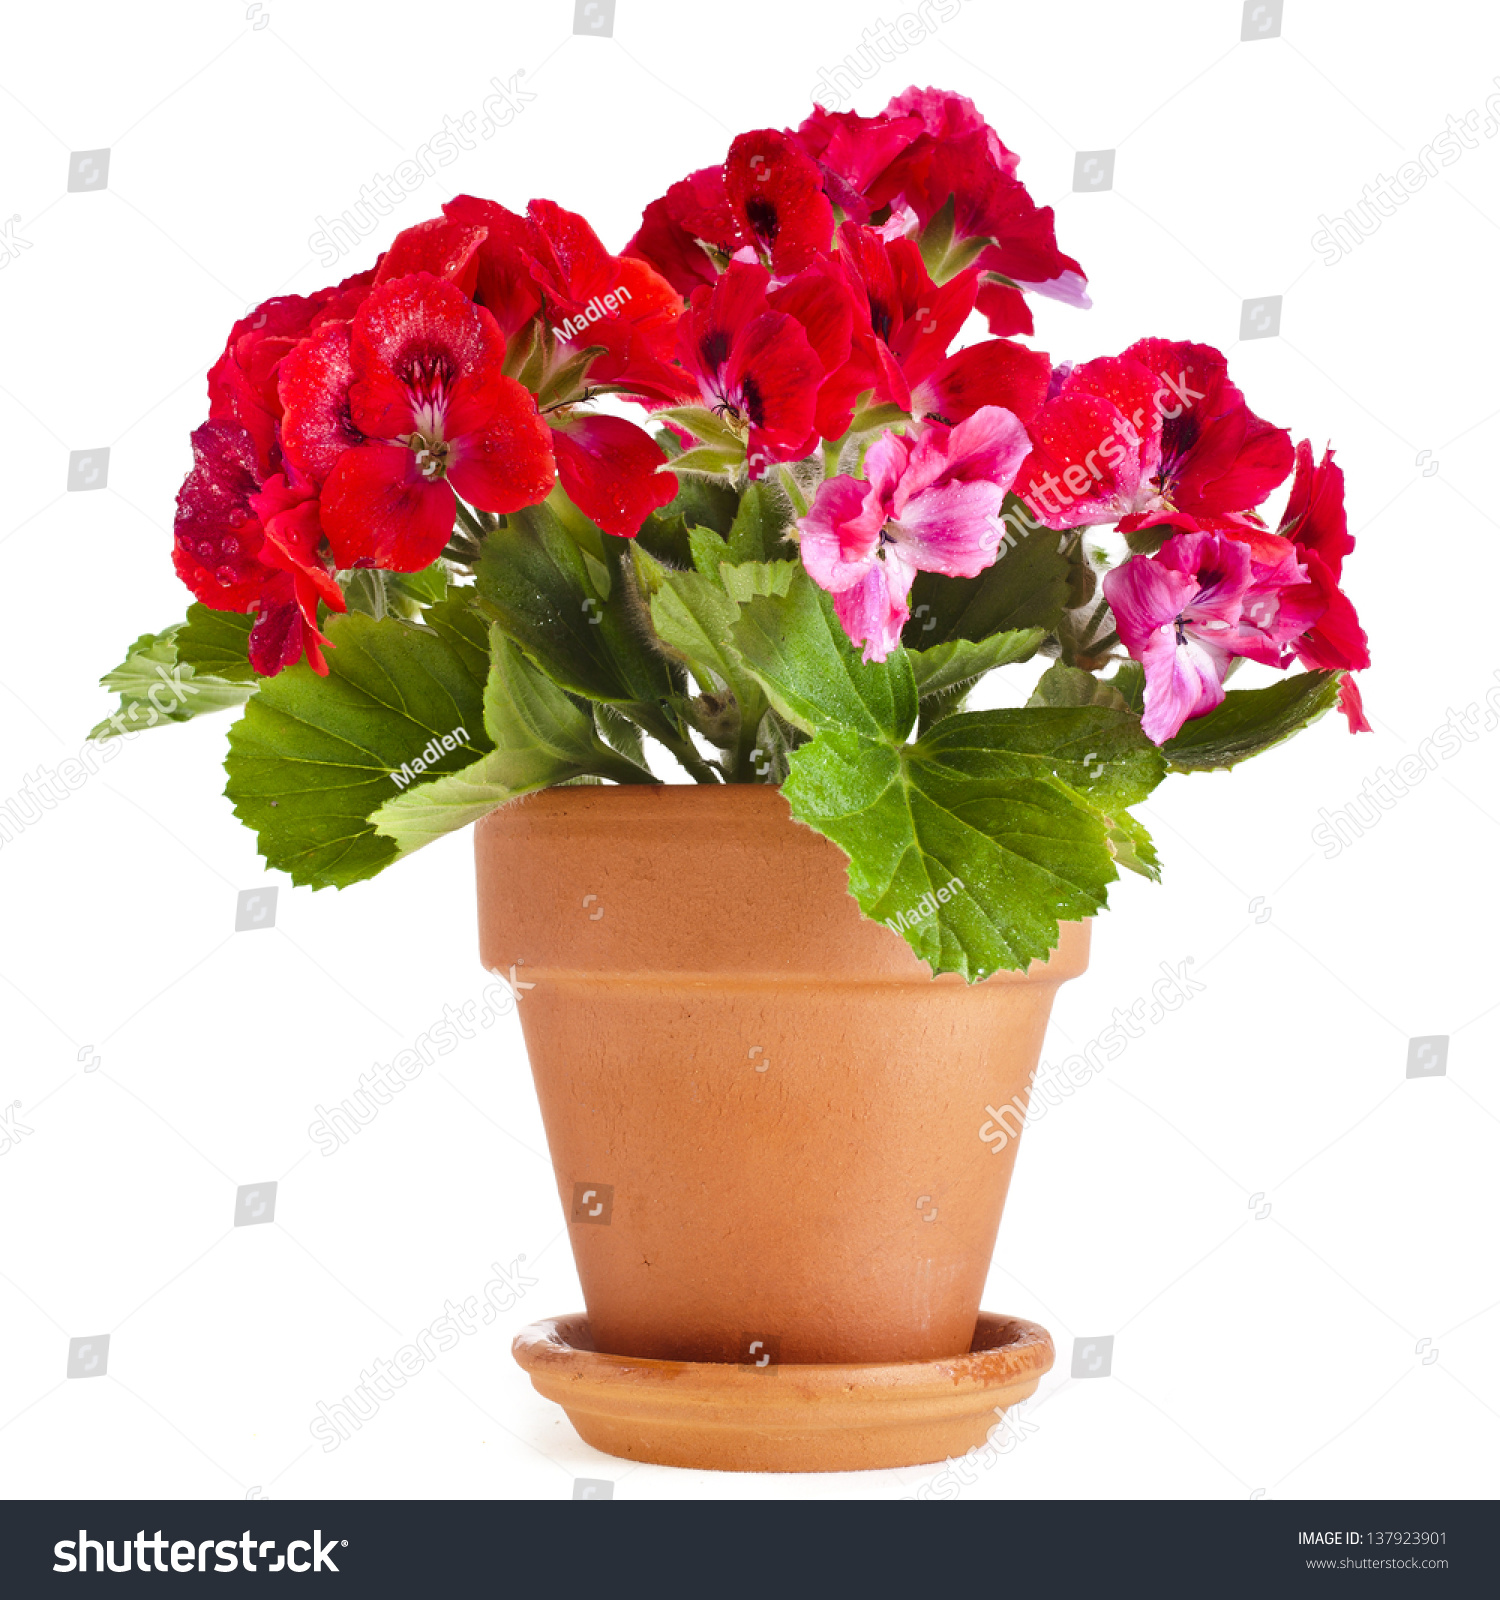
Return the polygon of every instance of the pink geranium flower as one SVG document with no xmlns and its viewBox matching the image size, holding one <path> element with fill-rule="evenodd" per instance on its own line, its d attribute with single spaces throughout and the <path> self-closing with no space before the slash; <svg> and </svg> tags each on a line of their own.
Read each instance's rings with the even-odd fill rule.
<svg viewBox="0 0 1500 1600">
<path fill-rule="evenodd" d="M 1255 548 L 1226 535 L 1191 533 L 1172 536 L 1154 557 L 1137 556 L 1105 575 L 1103 585 L 1120 637 L 1132 657 L 1144 665 L 1146 684 L 1143 731 L 1159 745 L 1175 736 L 1185 722 L 1212 710 L 1224 700 L 1224 680 L 1233 657 L 1241 656 L 1279 667 L 1284 649 L 1316 620 L 1317 606 L 1306 599 L 1306 571 L 1290 542 L 1267 535 Z"/>
<path fill-rule="evenodd" d="M 900 641 L 901 629 L 910 616 L 908 596 L 918 570 L 972 578 L 994 562 L 1002 531 L 998 512 L 1029 446 L 1024 427 L 1010 411 L 987 405 L 956 426 L 916 425 L 904 436 L 888 432 L 867 452 L 864 481 L 843 475 L 825 481 L 800 525 L 802 560 L 812 579 L 833 596 L 836 613 L 851 639 L 862 646 L 865 661 L 884 661 Z"/>
</svg>

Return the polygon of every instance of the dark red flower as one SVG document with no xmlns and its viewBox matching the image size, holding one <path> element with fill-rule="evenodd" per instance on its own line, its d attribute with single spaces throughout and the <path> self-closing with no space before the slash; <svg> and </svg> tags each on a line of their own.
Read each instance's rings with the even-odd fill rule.
<svg viewBox="0 0 1500 1600">
<path fill-rule="evenodd" d="M 925 128 L 921 116 L 892 116 L 888 112 L 869 119 L 852 112 L 830 112 L 818 104 L 796 131 L 802 148 L 820 168 L 825 194 L 847 219 L 860 223 L 868 221 L 873 208 L 866 194 L 873 182 Z"/>
<path fill-rule="evenodd" d="M 540 501 L 554 485 L 554 463 L 548 433 L 531 394 L 503 372 L 505 341 L 493 316 L 444 279 L 420 273 L 379 285 L 362 305 L 350 328 L 347 360 L 331 334 L 289 384 L 287 430 L 312 476 L 324 469 L 323 523 L 340 566 L 375 566 L 398 571 L 417 571 L 435 560 L 450 539 L 456 513 L 455 490 L 480 510 L 505 513 Z"/>
<path fill-rule="evenodd" d="M 825 373 L 802 324 L 789 313 L 772 309 L 767 299 L 768 271 L 754 263 L 732 263 L 712 288 L 699 287 L 679 325 L 679 358 L 696 380 L 704 402 L 722 415 L 747 426 L 750 474 L 758 478 L 769 464 L 801 458 L 817 446 L 814 423 L 817 392 Z"/>
<path fill-rule="evenodd" d="M 1317 607 L 1319 618 L 1291 647 L 1295 656 L 1310 668 L 1355 671 L 1370 666 L 1368 643 L 1353 606 L 1340 587 L 1344 558 L 1353 551 L 1355 541 L 1348 531 L 1342 470 L 1335 464 L 1331 448 L 1315 466 L 1310 441 L 1304 440 L 1296 448 L 1296 464 L 1291 493 L 1276 534 L 1293 543 L 1298 558 L 1307 568 L 1308 581 L 1298 598 Z M 1352 676 L 1344 677 L 1339 702 L 1353 732 L 1371 731 L 1363 712 L 1361 696 Z M 1255 535 L 1236 534 L 1255 546 Z"/>
<path fill-rule="evenodd" d="M 796 136 L 765 128 L 740 135 L 732 143 L 724 167 L 725 192 L 738 230 L 733 243 L 738 249 L 752 248 L 778 278 L 799 272 L 831 249 L 834 224 L 833 208 L 823 192 L 818 168 L 799 146 Z"/>
<path fill-rule="evenodd" d="M 1101 358 L 1057 375 L 1051 397 L 1030 426 L 1035 450 L 1017 478 L 1017 488 L 1043 523 L 1056 528 L 1117 522 L 1124 532 L 1167 526 L 1183 532 L 1224 531 L 1255 524 L 1249 514 L 1288 475 L 1293 455 L 1289 434 L 1253 414 L 1228 376 L 1224 356 L 1212 347 L 1144 339 L 1117 357 Z"/>
<path fill-rule="evenodd" d="M 1226 357 L 1211 346 L 1147 338 L 1129 347 L 1122 356 L 1140 363 L 1158 379 L 1162 398 L 1160 463 L 1153 483 L 1164 509 L 1203 519 L 1226 516 L 1258 506 L 1289 475 L 1295 455 L 1289 433 L 1251 413 L 1240 390 L 1229 380 Z M 1166 519 L 1148 513 L 1146 519 L 1128 518 L 1121 525 L 1127 529 Z"/>
<path fill-rule="evenodd" d="M 1000 406 L 1026 422 L 1044 400 L 1052 368 L 1046 356 L 1004 340 L 985 341 L 950 355 L 946 353 L 973 306 L 977 275 L 972 269 L 939 286 L 932 281 L 915 241 L 903 238 L 888 242 L 877 229 L 847 223 L 839 230 L 839 258 L 859 310 L 851 360 L 824 385 L 818 411 L 819 431 L 827 438 L 838 438 L 848 428 L 855 399 L 869 391 L 872 404 L 892 403 L 916 416 L 956 424 L 986 405 Z"/>
<path fill-rule="evenodd" d="M 233 325 L 224 351 L 207 376 L 211 419 L 231 419 L 246 428 L 254 442 L 260 469 L 268 475 L 280 466 L 278 430 L 282 412 L 278 391 L 279 363 L 308 333 L 330 321 L 349 319 L 367 294 L 375 273 L 372 269 L 309 296 L 280 296 L 266 301 Z"/>
<path fill-rule="evenodd" d="M 1160 418 L 1155 404 L 1156 380 L 1142 364 L 1124 357 L 1104 357 L 1055 375 L 1051 395 L 1028 423 L 1033 449 L 1017 475 L 1015 489 L 1042 524 L 1058 529 L 1115 522 L 1156 501 L 1151 481 L 1160 460 Z"/>
<path fill-rule="evenodd" d="M 281 472 L 262 477 L 254 440 L 245 426 L 228 419 L 206 421 L 192 436 L 194 464 L 178 495 L 173 554 L 177 573 L 198 599 L 215 610 L 258 613 L 249 638 L 249 657 L 256 671 L 269 677 L 304 656 L 320 675 L 328 671 L 320 647 L 328 641 L 317 628 L 318 601 L 343 612 L 346 603 L 321 548 L 323 537 L 317 500 L 309 484 L 292 482 Z"/>
<path fill-rule="evenodd" d="M 953 201 L 951 248 L 970 245 L 972 262 L 986 275 L 977 302 L 995 334 L 1031 333 L 1033 326 L 1021 289 L 1087 308 L 1086 280 L 1078 262 L 1057 249 L 1052 208 L 1038 207 L 1014 173 L 1015 158 L 984 125 L 958 137 L 941 137 L 924 132 L 871 186 L 870 200 L 912 213 L 919 230 L 926 230 Z"/>
<path fill-rule="evenodd" d="M 723 165 L 700 169 L 671 186 L 666 195 L 646 206 L 641 225 L 622 253 L 649 263 L 685 298 L 701 285 L 713 286 L 719 270 L 703 246 L 709 243 L 729 254 L 727 243 L 735 237 L 737 225 L 724 185 Z"/>
<path fill-rule="evenodd" d="M 683 296 L 716 280 L 718 265 L 709 251 L 724 260 L 751 252 L 779 278 L 793 275 L 829 252 L 834 226 L 833 208 L 823 190 L 823 176 L 795 134 L 762 128 L 736 137 L 722 166 L 700 169 L 670 188 L 667 194 L 647 207 L 640 227 L 624 253 L 650 263 Z"/>
<path fill-rule="evenodd" d="M 967 97 L 949 91 L 911 86 L 889 102 L 882 115 L 890 119 L 918 118 L 922 131 L 939 140 L 954 140 L 978 133 L 983 135 L 987 154 L 995 169 L 1012 177 L 1019 166 L 1019 156 L 1007 148 L 984 118 L 973 101 Z"/>
<path fill-rule="evenodd" d="M 349 390 L 355 378 L 350 352 L 351 323 L 327 323 L 283 357 L 279 374 L 280 402 L 284 410 L 281 431 L 281 447 L 288 465 L 321 489 L 344 452 L 365 442 L 365 436 L 354 424 L 350 410 Z"/>
<path fill-rule="evenodd" d="M 485 235 L 476 252 L 477 274 L 473 294 L 478 303 L 491 312 L 507 340 L 535 316 L 541 307 L 541 292 L 533 277 L 529 256 L 534 236 L 529 220 L 493 201 L 461 195 L 444 205 L 444 217 L 457 224 L 484 228 Z"/>
</svg>

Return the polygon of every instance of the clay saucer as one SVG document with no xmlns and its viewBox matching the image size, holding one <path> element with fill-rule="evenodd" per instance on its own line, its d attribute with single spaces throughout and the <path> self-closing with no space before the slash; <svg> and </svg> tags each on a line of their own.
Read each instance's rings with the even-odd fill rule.
<svg viewBox="0 0 1500 1600">
<path fill-rule="evenodd" d="M 562 1406 L 581 1438 L 600 1451 L 635 1461 L 699 1469 L 771 1472 L 863 1470 L 936 1462 L 982 1444 L 1003 1409 L 1031 1395 L 1055 1358 L 1051 1336 L 1035 1323 L 981 1312 L 969 1354 L 942 1360 L 892 1364 L 767 1365 L 685 1362 L 615 1356 L 594 1350 L 584 1313 L 536 1322 L 516 1335 L 512 1352 L 540 1394 Z"/>
</svg>

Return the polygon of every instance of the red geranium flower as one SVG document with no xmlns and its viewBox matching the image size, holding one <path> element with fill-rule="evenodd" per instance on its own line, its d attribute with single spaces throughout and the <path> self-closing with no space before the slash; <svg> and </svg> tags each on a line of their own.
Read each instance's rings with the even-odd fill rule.
<svg viewBox="0 0 1500 1600">
<path fill-rule="evenodd" d="M 801 148 L 795 136 L 765 128 L 740 135 L 732 143 L 724 167 L 725 192 L 738 230 L 732 243 L 738 250 L 753 249 L 777 277 L 789 277 L 830 251 L 835 220 L 831 204 L 823 192 L 817 167 Z"/>
<path fill-rule="evenodd" d="M 502 372 L 506 343 L 493 316 L 451 284 L 428 273 L 418 273 L 374 288 L 350 325 L 347 357 L 333 334 L 287 385 L 287 433 L 300 460 L 328 469 L 322 493 L 323 521 L 338 563 L 414 572 L 432 563 L 448 542 L 456 516 L 455 489 L 480 510 L 506 513 L 543 500 L 554 484 L 554 462 L 547 429 L 529 392 Z"/>
<path fill-rule="evenodd" d="M 650 263 L 685 298 L 701 285 L 713 286 L 719 271 L 701 243 L 727 241 L 734 237 L 737 225 L 725 191 L 723 165 L 700 169 L 671 186 L 666 195 L 646 206 L 640 227 L 625 248 L 624 254 Z"/>
<path fill-rule="evenodd" d="M 1089 305 L 1081 266 L 1056 247 L 1053 210 L 1037 206 L 1016 174 L 1020 158 L 1007 148 L 968 98 L 944 91 L 912 87 L 891 101 L 877 120 L 815 112 L 797 132 L 823 169 L 825 188 L 839 199 L 846 214 L 860 221 L 889 209 L 924 230 L 953 201 L 953 245 L 989 240 L 974 263 L 983 274 L 975 301 L 996 336 L 1034 331 L 1023 289 L 1085 308 Z M 844 197 L 857 190 L 863 214 Z"/>
<path fill-rule="evenodd" d="M 748 452 L 751 476 L 759 477 L 769 463 L 798 459 L 815 448 L 818 437 L 814 424 L 817 391 L 825 372 L 802 324 L 788 312 L 773 310 L 767 299 L 768 272 L 756 263 L 733 263 L 712 288 L 699 287 L 679 325 L 679 355 L 685 368 L 696 378 L 703 400 L 720 414 L 748 424 Z"/>
<path fill-rule="evenodd" d="M 1115 522 L 1126 532 L 1163 525 L 1182 531 L 1231 531 L 1230 526 L 1254 526 L 1245 514 L 1263 501 L 1291 470 L 1293 452 L 1289 434 L 1253 414 L 1228 376 L 1224 355 L 1208 346 L 1143 339 L 1118 357 L 1102 358 L 1056 374 L 1052 396 L 1032 422 L 1033 454 L 1017 477 L 1018 490 L 1045 525 L 1059 528 Z"/>
<path fill-rule="evenodd" d="M 670 503 L 678 493 L 679 481 L 673 473 L 658 470 L 668 464 L 666 454 L 644 429 L 623 418 L 602 414 L 566 413 L 553 425 L 551 436 L 559 481 L 571 500 L 605 533 L 632 538 L 652 512 Z"/>
<path fill-rule="evenodd" d="M 211 419 L 231 419 L 247 429 L 255 445 L 260 470 L 268 474 L 280 468 L 278 428 L 283 411 L 278 392 L 279 363 L 307 334 L 328 322 L 352 318 L 374 278 L 373 268 L 308 296 L 280 296 L 267 300 L 233 325 L 224 351 L 207 376 Z"/>
<path fill-rule="evenodd" d="M 873 404 L 891 403 L 916 416 L 957 424 L 988 404 L 1002 407 L 1026 423 L 1046 398 L 1051 369 L 1046 356 L 1005 340 L 986 340 L 950 355 L 946 351 L 973 307 L 978 274 L 972 269 L 940 286 L 934 285 L 914 240 L 902 238 L 887 242 L 879 230 L 847 222 L 839 231 L 839 257 L 860 312 L 851 360 L 823 387 L 818 410 L 819 430 L 825 438 L 839 438 L 848 428 L 855 398 L 869 390 Z"/>
<path fill-rule="evenodd" d="M 492 314 L 508 341 L 541 309 L 541 293 L 533 278 L 528 254 L 532 243 L 532 228 L 526 219 L 495 202 L 462 194 L 443 206 L 445 218 L 457 224 L 484 228 L 485 235 L 476 252 L 477 269 L 473 297 Z"/>
<path fill-rule="evenodd" d="M 1210 519 L 1244 511 L 1261 504 L 1292 470 L 1294 453 L 1289 432 L 1251 413 L 1240 390 L 1229 380 L 1226 357 L 1212 346 L 1145 338 L 1125 350 L 1123 358 L 1138 361 L 1157 378 L 1162 399 L 1160 462 L 1152 485 L 1160 501 L 1159 512 L 1183 514 L 1174 518 L 1153 512 L 1123 521 L 1124 529 L 1166 521 L 1191 532 L 1194 517 Z"/>
<path fill-rule="evenodd" d="M 249 658 L 256 671 L 268 677 L 305 656 L 320 675 L 328 671 L 320 646 L 328 642 L 316 625 L 319 599 L 340 613 L 346 609 L 344 597 L 320 549 L 322 537 L 317 500 L 310 485 L 278 473 L 262 478 L 254 439 L 245 427 L 226 418 L 208 421 L 192 434 L 194 465 L 178 494 L 173 561 L 179 576 L 199 600 L 216 610 L 258 614 L 249 638 Z"/>
<path fill-rule="evenodd" d="M 528 207 L 530 242 L 527 257 L 534 281 L 543 294 L 545 315 L 559 343 L 559 362 L 592 345 L 605 347 L 588 369 L 587 383 L 606 385 L 657 400 L 677 401 L 692 391 L 681 370 L 669 365 L 676 345 L 676 326 L 683 309 L 681 295 L 645 261 L 610 254 L 585 219 L 547 200 L 533 200 Z"/>
<path fill-rule="evenodd" d="M 1291 652 L 1309 668 L 1352 672 L 1370 666 L 1368 643 L 1353 606 L 1339 586 L 1344 558 L 1352 552 L 1355 541 L 1348 531 L 1342 470 L 1334 462 L 1331 448 L 1315 466 L 1310 440 L 1296 446 L 1296 466 L 1291 492 L 1276 535 L 1241 529 L 1229 529 L 1263 560 L 1266 547 L 1290 541 L 1306 571 L 1308 581 L 1291 597 L 1314 611 L 1317 621 L 1290 644 Z M 1371 731 L 1353 675 L 1346 675 L 1341 684 L 1339 705 L 1352 732 Z"/>
<path fill-rule="evenodd" d="M 455 283 L 466 295 L 473 296 L 480 266 L 480 251 L 490 231 L 484 224 L 458 221 L 445 216 L 420 223 L 399 233 L 378 261 L 374 281 L 376 285 L 418 272 L 427 272 Z"/>
<path fill-rule="evenodd" d="M 804 151 L 819 165 L 825 193 L 849 221 L 867 223 L 874 208 L 866 195 L 873 182 L 925 128 L 921 116 L 891 116 L 888 111 L 870 119 L 853 112 L 829 112 L 818 104 L 796 131 Z"/>
</svg>

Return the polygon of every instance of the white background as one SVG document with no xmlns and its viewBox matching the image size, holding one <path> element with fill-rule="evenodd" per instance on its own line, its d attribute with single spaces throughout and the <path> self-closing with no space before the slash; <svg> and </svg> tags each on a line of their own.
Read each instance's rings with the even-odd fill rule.
<svg viewBox="0 0 1500 1600">
<path fill-rule="evenodd" d="M 985 1304 L 1048 1325 L 1060 1358 L 1029 1412 L 1038 1427 L 964 1496 L 1449 1496 L 1500 1491 L 1496 885 L 1498 732 L 1481 733 L 1332 861 L 1310 837 L 1321 807 L 1334 808 L 1497 681 L 1492 603 L 1500 138 L 1484 139 L 1332 267 L 1309 244 L 1316 228 L 1500 86 L 1500 26 L 1491 7 L 1287 3 L 1283 36 L 1242 44 L 1238 3 L 1020 6 L 977 1 L 861 91 L 868 112 L 913 80 L 973 95 L 1093 281 L 1091 313 L 1039 303 L 1037 343 L 1059 359 L 1114 352 L 1146 333 L 1218 343 L 1256 411 L 1340 452 L 1359 547 L 1346 572 L 1376 654 L 1364 691 L 1376 732 L 1353 740 L 1337 718 L 1231 776 L 1172 779 L 1143 811 L 1167 861 L 1164 884 L 1121 883 L 1086 977 L 1062 991 L 1047 1055 L 1055 1062 L 1187 957 L 1207 988 L 1026 1136 Z M 0 1104 L 30 1129 L 0 1155 L 0 1491 L 10 1495 L 567 1497 L 577 1476 L 612 1480 L 617 1498 L 911 1496 L 936 1470 L 757 1479 L 626 1465 L 585 1448 L 507 1354 L 519 1325 L 581 1307 L 514 1015 L 429 1069 L 336 1156 L 319 1155 L 306 1132 L 314 1113 L 481 987 L 466 834 L 343 894 L 281 888 L 275 930 L 233 934 L 236 892 L 273 883 L 221 795 L 225 721 L 153 731 L 0 851 Z M 173 502 L 205 404 L 203 374 L 247 304 L 363 267 L 391 235 L 463 189 L 519 206 L 536 194 L 584 211 L 616 249 L 670 180 L 722 157 L 733 131 L 801 120 L 818 70 L 855 50 L 873 7 L 769 0 L 752 8 L 620 0 L 613 38 L 573 36 L 572 4 L 183 3 L 9 8 L 0 63 L 0 211 L 26 243 L 0 269 L 0 565 L 7 601 L 0 639 L 0 800 L 73 753 L 109 704 L 95 683 L 137 633 L 178 618 L 185 602 L 168 560 Z M 313 228 L 523 67 L 524 113 L 435 178 L 332 274 L 314 264 Z M 327 1453 L 308 1434 L 315 1410 L 522 1254 L 536 1287 L 397 1393 L 353 1439 Z M 1281 336 L 1237 343 L 1243 299 L 1284 294 Z M 232 1228 L 237 1185 L 280 1182 L 273 1225 Z M 69 1338 L 110 1333 L 107 1377 L 65 1379 Z M 110 446 L 106 490 L 66 493 L 68 452 Z M 1112 1376 L 1069 1380 L 1073 1339 L 1113 1334 Z M 65 193 L 70 152 L 110 148 L 107 191 Z M 1112 191 L 1072 193 L 1075 151 L 1117 150 Z M 1446 1077 L 1406 1079 L 1408 1039 L 1449 1035 Z"/>
</svg>

